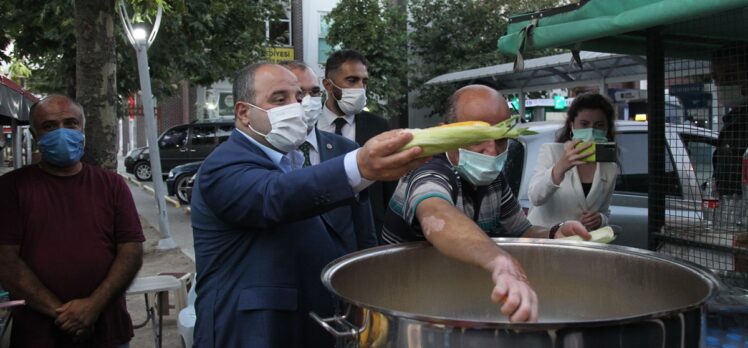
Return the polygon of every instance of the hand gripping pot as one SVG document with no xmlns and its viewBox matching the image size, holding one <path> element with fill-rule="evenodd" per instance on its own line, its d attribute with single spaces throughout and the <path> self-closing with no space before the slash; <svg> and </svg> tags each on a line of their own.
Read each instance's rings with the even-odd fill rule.
<svg viewBox="0 0 748 348">
<path fill-rule="evenodd" d="M 424 242 L 379 247 L 351 254 L 334 261 L 323 270 L 322 279 L 325 286 L 343 302 L 343 314 L 323 320 L 313 313 L 309 314 L 332 334 L 346 341 L 346 347 L 641 347 L 698 347 L 704 336 L 706 302 L 720 286 L 718 279 L 709 271 L 698 266 L 645 250 L 586 242 L 526 239 L 496 239 L 497 243 L 521 262 L 539 298 L 539 322 L 511 324 L 489 297 L 493 285 L 488 273 L 481 269 L 449 259 Z"/>
</svg>

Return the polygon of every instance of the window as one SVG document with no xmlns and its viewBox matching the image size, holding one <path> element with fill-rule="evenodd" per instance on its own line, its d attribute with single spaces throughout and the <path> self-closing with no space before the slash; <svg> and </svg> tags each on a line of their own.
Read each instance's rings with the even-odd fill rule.
<svg viewBox="0 0 748 348">
<path fill-rule="evenodd" d="M 289 2 L 285 1 L 280 1 L 283 5 L 284 10 L 280 18 L 266 20 L 266 38 L 270 45 L 289 46 L 293 45 L 292 39 L 291 14 L 291 6 Z"/>
<path fill-rule="evenodd" d="M 319 17 L 319 23 L 318 52 L 318 61 L 320 65 L 324 64 L 327 60 L 331 51 L 333 50 L 331 46 L 327 43 L 327 38 L 329 31 L 329 29 L 332 24 L 332 20 L 327 17 L 327 13 L 323 12 L 320 12 Z"/>
<path fill-rule="evenodd" d="M 618 149 L 618 162 L 621 171 L 619 174 L 616 184 L 615 191 L 619 192 L 639 194 L 647 195 L 649 190 L 648 145 L 647 132 L 640 132 L 638 133 L 621 133 L 616 136 L 616 141 Z M 664 190 L 667 196 L 671 196 L 682 197 L 682 192 L 678 175 L 673 163 L 669 149 L 666 149 L 665 160 L 665 186 Z"/>
<path fill-rule="evenodd" d="M 234 100 L 232 92 L 219 92 L 219 100 L 218 104 L 219 116 L 234 116 Z"/>
<path fill-rule="evenodd" d="M 705 187 L 708 180 L 712 177 L 713 171 L 712 158 L 716 145 L 716 140 L 702 137 L 695 135 L 681 134 L 681 138 L 684 144 L 699 185 Z"/>
<path fill-rule="evenodd" d="M 234 125 L 220 125 L 218 128 L 218 132 L 217 136 L 219 144 L 224 142 L 229 139 L 230 135 L 234 128 Z"/>
<path fill-rule="evenodd" d="M 192 146 L 197 146 L 214 145 L 216 140 L 215 126 L 210 125 L 208 126 L 194 126 L 192 130 L 191 143 Z"/>
<path fill-rule="evenodd" d="M 159 142 L 159 147 L 163 149 L 182 148 L 186 146 L 188 127 L 184 126 L 180 127 L 176 127 L 167 131 L 162 137 Z"/>
</svg>

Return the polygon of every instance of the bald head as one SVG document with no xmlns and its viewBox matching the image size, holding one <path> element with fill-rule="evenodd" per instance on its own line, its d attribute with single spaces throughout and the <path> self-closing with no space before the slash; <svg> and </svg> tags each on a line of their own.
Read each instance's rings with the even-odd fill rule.
<svg viewBox="0 0 748 348">
<path fill-rule="evenodd" d="M 82 131 L 84 127 L 84 115 L 82 106 L 70 97 L 62 95 L 50 95 L 33 104 L 30 109 L 30 121 L 32 133 L 38 139 L 46 133 L 55 129 L 64 127 L 77 129 Z"/>
<path fill-rule="evenodd" d="M 298 61 L 281 62 L 280 64 L 290 70 L 297 78 L 302 92 L 302 97 L 308 94 L 313 97 L 317 97 L 321 95 L 321 88 L 319 84 L 319 80 L 316 74 L 312 69 L 302 62 Z"/>
<path fill-rule="evenodd" d="M 482 121 L 494 125 L 509 118 L 510 114 L 506 101 L 500 93 L 489 87 L 482 85 L 468 85 L 456 91 L 450 96 L 445 121 L 449 123 L 469 121 Z M 497 140 L 490 140 L 462 147 L 467 150 L 489 156 L 495 156 L 506 151 L 507 147 L 507 143 L 506 139 Z M 454 164 L 459 163 L 459 154 L 458 150 L 451 150 L 447 152 L 449 160 Z"/>
<path fill-rule="evenodd" d="M 482 85 L 469 85 L 459 89 L 450 96 L 446 118 L 446 122 L 450 123 L 468 121 L 483 121 L 493 125 L 509 118 L 510 114 L 505 98 L 497 91 L 492 88 Z"/>
</svg>

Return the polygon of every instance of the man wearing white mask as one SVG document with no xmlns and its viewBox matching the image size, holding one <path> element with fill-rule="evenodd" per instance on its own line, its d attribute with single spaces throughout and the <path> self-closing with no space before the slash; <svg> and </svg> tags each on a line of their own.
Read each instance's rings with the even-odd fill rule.
<svg viewBox="0 0 748 348">
<path fill-rule="evenodd" d="M 354 50 L 347 49 L 334 52 L 327 59 L 325 67 L 325 77 L 323 84 L 328 97 L 317 124 L 320 130 L 341 135 L 362 145 L 375 135 L 390 130 L 387 121 L 383 118 L 363 110 L 367 102 L 366 89 L 368 81 L 368 60 L 360 53 Z M 380 233 L 388 203 L 396 185 L 396 182 L 381 182 L 373 185 L 369 189 L 370 197 L 376 232 Z"/>
<path fill-rule="evenodd" d="M 359 193 L 374 181 L 396 179 L 423 163 L 426 159 L 416 159 L 423 150 L 419 148 L 398 152 L 413 136 L 407 132 L 391 131 L 374 137 L 358 149 L 309 167 L 296 168 L 297 147 L 303 143 L 307 133 L 299 81 L 288 69 L 276 64 L 258 63 L 242 68 L 235 76 L 233 89 L 236 128 L 225 142 L 208 156 L 199 170 L 192 196 L 192 221 L 197 273 L 195 347 L 333 347 L 334 338 L 310 318 L 309 313 L 313 312 L 325 317 L 333 315 L 333 299 L 320 280 L 322 268 L 343 253 L 321 214 L 354 202 L 361 197 Z"/>
<path fill-rule="evenodd" d="M 320 163 L 345 154 L 358 148 L 356 143 L 341 136 L 332 133 L 319 131 L 315 126 L 322 109 L 322 91 L 319 85 L 317 74 L 304 63 L 297 61 L 280 62 L 297 77 L 302 93 L 302 99 L 301 104 L 304 110 L 304 118 L 307 128 L 307 135 L 304 143 L 299 146 L 304 161 L 302 167 L 306 167 Z M 348 253 L 377 245 L 372 216 L 367 190 L 362 191 L 362 196 L 354 203 L 331 210 L 322 214 L 323 220 L 339 240 L 345 252 Z"/>
<path fill-rule="evenodd" d="M 741 42 L 726 45 L 713 53 L 711 66 L 714 82 L 717 88 L 717 101 L 720 109 L 727 112 L 722 118 L 722 125 L 718 139 L 718 145 L 713 154 L 713 167 L 717 190 L 720 195 L 735 195 L 742 196 L 742 157 L 748 145 L 748 44 Z"/>
<path fill-rule="evenodd" d="M 439 155 L 401 179 L 388 210 L 382 236 L 385 242 L 394 244 L 408 241 L 427 240 L 442 253 L 457 260 L 481 267 L 490 273 L 495 286 L 490 296 L 495 303 L 502 303 L 500 311 L 512 321 L 537 321 L 537 296 L 527 282 L 524 271 L 516 260 L 497 246 L 489 237 L 520 237 L 543 238 L 558 236 L 579 235 L 586 240 L 590 237 L 584 226 L 578 221 L 561 222 L 550 229 L 531 225 L 511 191 L 501 171 L 506 158 L 507 139 L 482 142 Z M 457 90 L 450 98 L 445 121 L 449 123 L 468 121 L 482 121 L 493 125 L 507 119 L 509 115 L 506 99 L 490 87 L 479 85 L 470 85 Z"/>
</svg>

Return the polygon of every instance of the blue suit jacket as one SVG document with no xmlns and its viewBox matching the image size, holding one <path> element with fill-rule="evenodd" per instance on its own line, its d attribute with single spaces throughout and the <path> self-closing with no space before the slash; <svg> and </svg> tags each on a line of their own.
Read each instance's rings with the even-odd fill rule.
<svg viewBox="0 0 748 348">
<path fill-rule="evenodd" d="M 361 192 L 358 202 L 331 210 L 322 214 L 322 219 L 340 240 L 345 252 L 349 253 L 378 245 L 374 227 L 374 223 L 367 189 Z M 315 127 L 318 151 L 320 155 L 320 163 L 345 154 L 359 147 L 356 143 L 342 136 L 327 132 L 320 131 Z"/>
<path fill-rule="evenodd" d="M 310 310 L 325 317 L 333 315 L 333 298 L 320 281 L 321 270 L 328 263 L 341 255 L 340 243 L 329 232 L 320 214 L 355 201 L 355 195 L 347 180 L 342 156 L 326 160 L 318 165 L 283 174 L 258 147 L 235 130 L 227 141 L 216 149 L 202 164 L 192 198 L 192 220 L 196 258 L 197 284 L 195 347 L 331 347 L 334 339 L 309 317 Z"/>
</svg>

